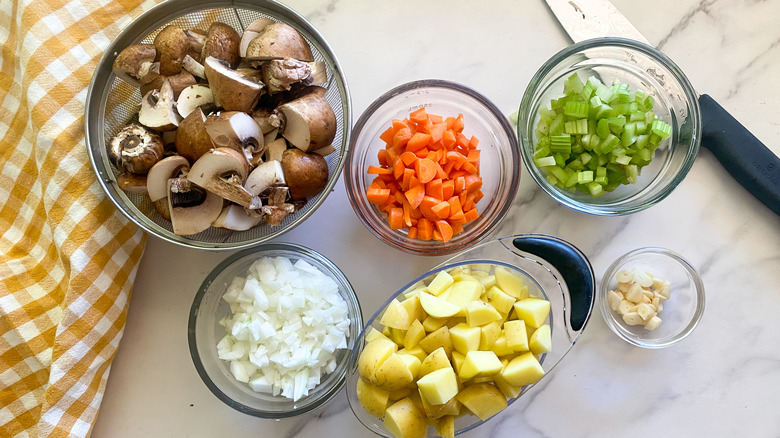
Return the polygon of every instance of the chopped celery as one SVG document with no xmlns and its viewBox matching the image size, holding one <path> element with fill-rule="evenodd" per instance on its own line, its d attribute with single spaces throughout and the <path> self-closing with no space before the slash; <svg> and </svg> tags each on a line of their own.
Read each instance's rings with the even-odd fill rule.
<svg viewBox="0 0 780 438">
<path fill-rule="evenodd" d="M 562 95 L 551 100 L 549 108 L 545 106 L 538 108 L 539 117 L 535 132 L 538 140 L 534 154 L 534 160 L 537 166 L 542 168 L 550 183 L 568 191 L 590 193 L 593 197 L 614 190 L 622 184 L 636 183 L 642 167 L 648 165 L 653 158 L 655 149 L 673 134 L 671 125 L 660 119 L 654 112 L 654 98 L 644 89 L 631 90 L 628 84 L 615 79 L 607 85 L 593 75 L 584 80 L 575 73 L 564 80 Z"/>
</svg>

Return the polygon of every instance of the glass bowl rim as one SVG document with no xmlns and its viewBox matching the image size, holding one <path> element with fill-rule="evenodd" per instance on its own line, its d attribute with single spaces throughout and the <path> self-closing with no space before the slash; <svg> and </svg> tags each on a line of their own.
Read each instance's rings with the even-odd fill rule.
<svg viewBox="0 0 780 438">
<path fill-rule="evenodd" d="M 377 98 L 363 111 L 352 129 L 349 148 L 346 155 L 346 162 L 344 168 L 346 190 L 349 201 L 358 218 L 365 228 L 385 244 L 404 252 L 416 255 L 437 256 L 453 254 L 479 241 L 496 229 L 512 206 L 518 193 L 522 170 L 522 152 L 517 136 L 508 119 L 492 101 L 481 93 L 470 87 L 457 82 L 441 79 L 421 79 L 407 82 L 394 87 Z M 443 242 L 438 246 L 422 247 L 413 240 L 398 241 L 385 236 L 363 211 L 360 202 L 357 198 L 358 194 L 353 181 L 362 176 L 352 169 L 357 154 L 365 155 L 367 148 L 357 148 L 357 142 L 367 123 L 383 105 L 393 98 L 403 93 L 420 88 L 433 88 L 456 92 L 474 100 L 490 113 L 500 126 L 509 142 L 507 149 L 511 158 L 511 167 L 517 170 L 510 176 L 507 186 L 507 200 L 496 213 L 490 224 L 480 232 L 463 241 L 452 244 Z"/>
<path fill-rule="evenodd" d="M 634 40 L 618 37 L 600 37 L 580 41 L 561 50 L 549 58 L 535 73 L 525 90 L 518 112 L 517 134 L 524 163 L 531 176 L 540 188 L 556 201 L 577 211 L 598 216 L 618 216 L 632 214 L 646 209 L 665 199 L 680 183 L 690 171 L 700 148 L 702 125 L 701 111 L 698 100 L 698 94 L 683 71 L 663 52 L 647 44 Z M 618 207 L 603 206 L 575 200 L 552 188 L 535 167 L 531 151 L 534 146 L 525 140 L 532 137 L 526 128 L 536 113 L 536 108 L 532 108 L 534 91 L 538 89 L 543 80 L 561 61 L 586 50 L 601 47 L 614 47 L 635 50 L 658 62 L 666 68 L 684 92 L 693 129 L 690 149 L 687 153 L 682 166 L 672 180 L 655 196 L 635 206 L 622 205 Z"/>
<path fill-rule="evenodd" d="M 647 349 L 658 349 L 668 347 L 682 340 L 692 333 L 701 320 L 706 304 L 706 296 L 703 281 L 697 270 L 680 254 L 670 249 L 654 246 L 648 246 L 632 250 L 620 256 L 606 269 L 597 293 L 602 316 L 606 324 L 614 334 L 630 344 Z M 677 262 L 691 278 L 695 292 L 693 296 L 696 302 L 695 310 L 691 319 L 682 330 L 665 342 L 659 343 L 651 343 L 643 342 L 625 334 L 617 329 L 618 322 L 614 313 L 607 302 L 606 298 L 611 280 L 617 272 L 626 262 L 647 254 L 663 256 Z"/>
<path fill-rule="evenodd" d="M 363 321 L 361 305 L 353 287 L 341 269 L 327 257 L 315 250 L 302 245 L 286 242 L 268 242 L 244 249 L 229 256 L 212 269 L 200 285 L 193 300 L 189 313 L 187 334 L 190 356 L 198 374 L 203 382 L 214 395 L 228 406 L 240 412 L 260 418 L 277 419 L 295 417 L 312 411 L 324 405 L 332 399 L 343 389 L 346 384 L 352 352 L 363 328 Z M 289 411 L 273 411 L 253 408 L 236 401 L 213 381 L 207 372 L 197 346 L 196 333 L 198 315 L 203 299 L 210 289 L 212 282 L 227 269 L 231 267 L 234 263 L 248 256 L 277 251 L 286 251 L 311 258 L 324 265 L 335 278 L 340 287 L 346 287 L 345 299 L 350 317 L 355 316 L 356 338 L 348 340 L 348 351 L 344 355 L 344 360 L 343 374 L 334 385 L 321 394 L 317 394 L 317 399 L 307 406 Z"/>
</svg>

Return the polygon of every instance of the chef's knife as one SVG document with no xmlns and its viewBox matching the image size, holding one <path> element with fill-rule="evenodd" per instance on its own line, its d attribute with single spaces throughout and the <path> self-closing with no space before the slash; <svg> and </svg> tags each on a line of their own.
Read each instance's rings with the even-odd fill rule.
<svg viewBox="0 0 780 438">
<path fill-rule="evenodd" d="M 772 211 L 780 216 L 780 159 L 730 114 L 709 96 L 701 93 L 698 98 L 701 111 L 703 129 L 701 145 L 711 151 L 729 173 L 745 188 Z M 628 38 L 650 45 L 647 39 L 607 0 L 545 0 L 552 12 L 575 43 L 587 39 L 610 36 Z"/>
</svg>

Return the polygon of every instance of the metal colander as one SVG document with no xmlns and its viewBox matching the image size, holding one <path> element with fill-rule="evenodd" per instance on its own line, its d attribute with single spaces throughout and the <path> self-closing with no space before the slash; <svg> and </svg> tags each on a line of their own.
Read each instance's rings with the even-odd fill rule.
<svg viewBox="0 0 780 438">
<path fill-rule="evenodd" d="M 324 39 L 308 21 L 289 7 L 271 0 L 255 0 L 251 3 L 205 0 L 167 0 L 137 18 L 109 45 L 96 68 L 88 92 L 86 103 L 85 132 L 87 149 L 98 180 L 109 198 L 130 220 L 147 232 L 167 241 L 188 247 L 215 250 L 245 248 L 273 238 L 298 225 L 315 211 L 331 191 L 341 173 L 348 149 L 351 126 L 351 111 L 349 91 L 341 68 L 334 54 Z M 114 75 L 112 71 L 113 61 L 120 51 L 131 44 L 153 42 L 155 35 L 167 25 L 175 24 L 184 29 L 207 29 L 212 22 L 219 21 L 231 26 L 240 33 L 254 20 L 263 17 L 284 22 L 296 28 L 309 43 L 315 60 L 326 62 L 328 78 L 326 98 L 336 114 L 337 130 L 333 145 L 336 151 L 325 157 L 329 170 L 329 179 L 325 188 L 302 208 L 284 219 L 281 225 L 270 226 L 263 223 L 247 231 L 237 232 L 213 227 L 197 235 L 179 236 L 173 233 L 171 223 L 158 214 L 152 202 L 144 195 L 123 192 L 117 184 L 118 171 L 108 158 L 107 145 L 115 134 L 137 114 L 142 96 L 138 88 L 129 85 Z"/>
</svg>

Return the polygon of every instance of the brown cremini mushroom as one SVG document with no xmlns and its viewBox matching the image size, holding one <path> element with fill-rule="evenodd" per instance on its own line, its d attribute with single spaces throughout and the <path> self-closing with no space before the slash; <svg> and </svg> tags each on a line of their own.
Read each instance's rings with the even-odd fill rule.
<svg viewBox="0 0 780 438">
<path fill-rule="evenodd" d="M 142 99 L 138 117 L 139 123 L 151 129 L 159 131 L 168 131 L 176 129 L 181 118 L 175 108 L 175 101 L 174 94 L 169 81 L 166 79 L 159 90 L 153 90 L 148 92 Z"/>
<path fill-rule="evenodd" d="M 335 138 L 337 125 L 335 113 L 325 98 L 326 89 L 312 85 L 303 96 L 279 106 L 278 110 L 284 117 L 284 127 L 281 135 L 288 140 L 291 144 L 305 152 L 310 152 L 330 145 Z"/>
<path fill-rule="evenodd" d="M 326 162 L 322 156 L 311 153 L 306 153 L 298 149 L 293 148 L 285 151 L 281 163 L 286 183 L 289 188 L 290 194 L 293 200 L 304 200 L 309 199 L 321 192 L 326 185 L 328 180 L 329 170 Z"/>
<path fill-rule="evenodd" d="M 252 117 L 246 113 L 237 111 L 226 111 L 217 114 L 209 115 L 206 119 L 204 126 L 212 141 L 216 147 L 225 147 L 233 149 L 243 154 L 247 161 L 251 164 L 256 164 L 261 156 L 265 148 L 263 135 L 259 127 Z"/>
<path fill-rule="evenodd" d="M 248 44 L 246 51 L 246 59 L 253 63 L 275 59 L 291 58 L 306 62 L 314 61 L 312 53 L 308 44 L 301 34 L 294 28 L 286 23 L 276 22 L 264 26 L 257 36 Z"/>
<path fill-rule="evenodd" d="M 193 163 L 205 153 L 209 150 L 215 147 L 213 142 L 205 127 L 206 117 L 201 109 L 198 107 L 178 124 L 175 147 L 178 154 Z"/>
<path fill-rule="evenodd" d="M 254 81 L 231 69 L 225 62 L 213 57 L 208 57 L 205 62 L 205 74 L 207 78 L 215 100 L 218 105 L 228 111 L 233 111 L 252 112 L 258 101 L 263 88 L 262 84 Z"/>
<path fill-rule="evenodd" d="M 184 58 L 190 50 L 190 40 L 182 29 L 175 25 L 169 25 L 162 29 L 156 36 L 154 40 L 154 44 L 157 54 L 156 60 L 160 62 L 160 74 L 164 76 L 169 76 L 177 74 L 181 71 Z"/>
<path fill-rule="evenodd" d="M 317 83 L 323 83 L 327 82 L 326 68 L 324 62 L 304 62 L 289 58 L 271 60 L 264 62 L 260 66 L 264 83 L 270 93 L 290 90 L 292 84 L 299 83 L 305 85 L 311 85 Z"/>
<path fill-rule="evenodd" d="M 136 87 L 140 87 L 142 79 L 148 75 L 153 66 L 156 55 L 156 50 L 154 46 L 150 44 L 135 44 L 127 47 L 118 54 L 113 63 L 112 70 L 115 75 L 126 82 Z"/>
<path fill-rule="evenodd" d="M 190 167 L 189 163 L 185 157 L 175 155 L 167 157 L 157 162 L 149 171 L 147 177 L 147 187 L 148 195 L 153 204 L 160 215 L 167 220 L 171 219 L 168 200 L 168 193 L 169 189 L 168 180 L 172 178 L 179 178 L 185 176 Z"/>
<path fill-rule="evenodd" d="M 259 209 L 262 205 L 261 199 L 252 195 L 244 189 L 243 184 L 249 174 L 249 165 L 243 155 L 233 149 L 225 148 L 215 148 L 202 155 L 192 166 L 186 178 L 191 182 L 225 199 L 250 209 Z"/>
<path fill-rule="evenodd" d="M 176 102 L 177 110 L 182 117 L 186 118 L 194 110 L 199 107 L 207 106 L 214 103 L 213 95 L 208 85 L 202 84 L 196 84 L 186 87 L 179 95 Z"/>
<path fill-rule="evenodd" d="M 177 99 L 183 89 L 189 86 L 197 84 L 197 80 L 190 72 L 183 70 L 177 74 L 170 76 L 163 76 L 153 71 L 146 76 L 145 81 L 147 81 L 140 86 L 141 95 L 144 96 L 150 91 L 155 90 L 159 90 L 162 86 L 163 82 L 167 80 L 171 86 L 173 93 L 174 99 Z"/>
<path fill-rule="evenodd" d="M 218 22 L 214 22 L 209 27 L 204 43 L 201 55 L 201 61 L 205 60 L 209 57 L 214 57 L 227 63 L 232 68 L 238 67 L 240 59 L 239 55 L 240 35 L 232 27 L 226 24 Z"/>
<path fill-rule="evenodd" d="M 175 188 L 178 179 L 172 178 L 167 181 L 168 191 L 168 205 L 173 232 L 178 235 L 192 235 L 197 234 L 208 229 L 221 213 L 224 200 L 215 194 L 196 186 L 190 186 L 187 190 L 181 191 Z"/>
<path fill-rule="evenodd" d="M 248 210 L 236 204 L 229 204 L 223 208 L 218 218 L 213 222 L 212 226 L 226 229 L 234 231 L 245 231 L 250 229 L 259 224 L 264 219 L 258 210 Z"/>
<path fill-rule="evenodd" d="M 164 149 L 161 137 L 156 133 L 150 131 L 143 126 L 136 124 L 130 124 L 123 127 L 112 139 L 109 144 L 108 154 L 115 167 L 130 173 L 141 175 L 146 174 L 153 165 L 163 157 Z"/>
</svg>

